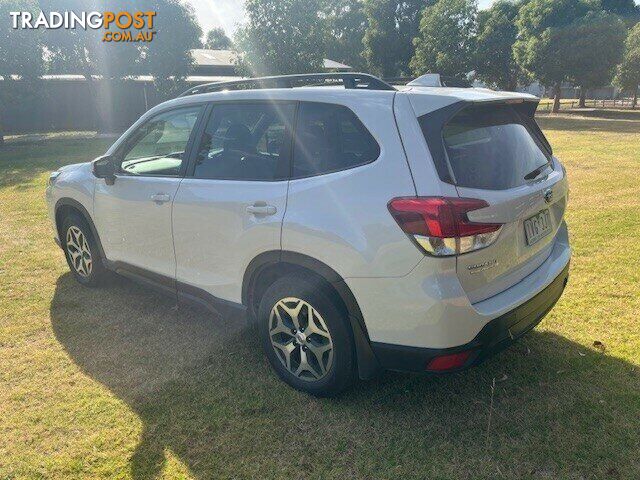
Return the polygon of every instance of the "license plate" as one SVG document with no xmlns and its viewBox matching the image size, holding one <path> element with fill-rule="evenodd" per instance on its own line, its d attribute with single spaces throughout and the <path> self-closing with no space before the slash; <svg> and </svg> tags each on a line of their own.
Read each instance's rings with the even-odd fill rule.
<svg viewBox="0 0 640 480">
<path fill-rule="evenodd" d="M 527 245 L 532 245 L 551 232 L 551 221 L 549 209 L 545 209 L 537 214 L 525 220 L 524 223 Z"/>
</svg>

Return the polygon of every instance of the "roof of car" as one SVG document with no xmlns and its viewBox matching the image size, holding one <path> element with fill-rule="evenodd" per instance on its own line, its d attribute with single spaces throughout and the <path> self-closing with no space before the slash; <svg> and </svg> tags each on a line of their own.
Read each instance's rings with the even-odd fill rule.
<svg viewBox="0 0 640 480">
<path fill-rule="evenodd" d="M 303 100 L 332 103 L 341 103 L 344 99 L 358 97 L 358 101 L 372 100 L 381 96 L 391 97 L 398 93 L 407 95 L 411 97 L 411 102 L 418 115 L 461 101 L 470 102 L 513 101 L 539 101 L 537 97 L 526 93 L 495 91 L 483 88 L 425 87 L 413 87 L 401 86 L 393 90 L 345 89 L 340 86 L 305 86 L 292 88 L 273 88 L 220 91 L 182 96 L 163 103 L 151 109 L 147 114 L 175 106 L 186 105 L 204 102 L 242 100 L 285 100 L 299 101 Z"/>
<path fill-rule="evenodd" d="M 338 96 L 349 99 L 379 98 L 385 95 L 390 98 L 399 93 L 410 96 L 412 105 L 419 110 L 424 112 L 436 109 L 458 101 L 473 102 L 500 101 L 537 101 L 535 96 L 511 92 L 499 92 L 483 88 L 472 88 L 469 83 L 455 78 L 452 87 L 446 87 L 449 77 L 443 77 L 438 74 L 428 74 L 417 78 L 405 86 L 398 88 L 371 74 L 356 72 L 333 72 L 331 73 L 312 73 L 248 78 L 229 82 L 215 82 L 194 86 L 183 93 L 176 99 L 156 107 L 153 111 L 173 105 L 184 105 L 204 101 L 216 101 L 236 99 L 289 100 L 328 101 L 326 97 L 336 98 Z"/>
<path fill-rule="evenodd" d="M 165 110 L 183 106 L 213 102 L 257 100 L 262 101 L 303 101 L 344 104 L 354 108 L 367 102 L 378 103 L 384 98 L 390 103 L 395 95 L 408 95 L 414 112 L 417 116 L 460 102 L 523 101 L 538 102 L 538 98 L 532 95 L 522 93 L 493 91 L 489 89 L 473 88 L 429 87 L 398 87 L 394 90 L 346 89 L 339 86 L 309 86 L 305 87 L 219 91 L 182 96 L 162 103 L 148 110 L 121 138 L 126 137 L 128 132 L 134 129 L 148 118 Z M 115 142 L 109 153 L 118 147 L 119 142 Z"/>
<path fill-rule="evenodd" d="M 390 90 L 345 89 L 341 87 L 327 86 L 320 86 L 316 87 L 279 88 L 265 89 L 252 89 L 211 92 L 178 97 L 163 103 L 153 108 L 150 112 L 182 105 L 188 105 L 197 103 L 219 101 L 248 100 L 261 100 L 298 101 L 305 100 L 332 103 L 332 99 L 338 100 L 357 96 L 359 100 L 372 99 L 385 95 L 390 98 L 398 91 Z"/>
</svg>

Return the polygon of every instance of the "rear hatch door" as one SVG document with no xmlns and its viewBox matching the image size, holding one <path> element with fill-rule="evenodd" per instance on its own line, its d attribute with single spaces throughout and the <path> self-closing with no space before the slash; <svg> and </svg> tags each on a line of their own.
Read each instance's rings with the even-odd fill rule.
<svg viewBox="0 0 640 480">
<path fill-rule="evenodd" d="M 539 267 L 548 257 L 552 250 L 554 238 L 563 220 L 567 196 L 567 185 L 563 169 L 553 156 L 550 146 L 533 118 L 537 103 L 531 102 L 478 102 L 462 108 L 444 125 L 442 134 L 448 167 L 459 196 L 485 200 L 489 206 L 466 214 L 472 222 L 503 224 L 497 240 L 488 247 L 460 255 L 457 261 L 458 277 L 471 302 L 475 303 L 497 294 L 516 284 Z"/>
</svg>

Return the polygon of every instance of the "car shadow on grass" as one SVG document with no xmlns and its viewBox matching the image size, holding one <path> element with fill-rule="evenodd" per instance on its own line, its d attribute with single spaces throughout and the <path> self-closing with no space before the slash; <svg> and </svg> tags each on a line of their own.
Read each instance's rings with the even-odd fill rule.
<svg viewBox="0 0 640 480">
<path fill-rule="evenodd" d="M 252 331 L 242 319 L 224 319 L 184 307 L 176 308 L 173 300 L 117 277 L 101 289 L 86 289 L 67 274 L 59 277 L 50 308 L 54 334 L 76 364 L 88 376 L 107 387 L 139 416 L 144 426 L 138 446 L 130 461 L 131 475 L 137 479 L 157 478 L 165 468 L 167 450 L 180 460 L 195 478 L 564 478 L 637 478 L 640 468 L 637 457 L 640 426 L 640 383 L 637 367 L 549 332 L 534 331 L 507 351 L 469 372 L 439 377 L 386 373 L 371 381 L 357 383 L 354 388 L 335 399 L 317 399 L 288 388 L 272 372 Z"/>
</svg>

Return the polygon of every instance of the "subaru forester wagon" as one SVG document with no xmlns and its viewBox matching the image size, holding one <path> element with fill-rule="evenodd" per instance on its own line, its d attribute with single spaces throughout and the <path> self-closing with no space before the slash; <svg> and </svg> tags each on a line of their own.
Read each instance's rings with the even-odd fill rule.
<svg viewBox="0 0 640 480">
<path fill-rule="evenodd" d="M 531 95 L 462 87 L 426 86 L 419 80 L 397 88 L 366 74 L 317 74 L 302 76 L 273 77 L 197 87 L 148 111 L 101 157 L 92 162 L 66 166 L 51 174 L 47 191 L 50 218 L 73 275 L 82 285 L 97 286 L 109 269 L 225 315 L 240 311 L 254 323 L 268 360 L 281 379 L 296 388 L 317 395 L 335 395 L 358 378 L 367 379 L 384 369 L 434 373 L 455 372 L 478 364 L 533 328 L 559 299 L 567 282 L 570 250 L 564 214 L 568 198 L 567 175 L 533 117 L 539 100 Z"/>
</svg>

